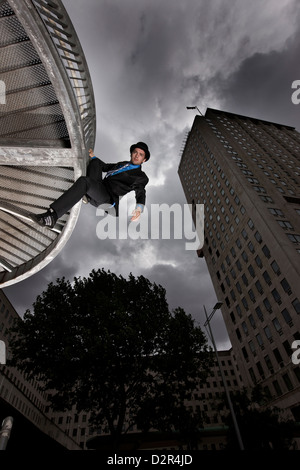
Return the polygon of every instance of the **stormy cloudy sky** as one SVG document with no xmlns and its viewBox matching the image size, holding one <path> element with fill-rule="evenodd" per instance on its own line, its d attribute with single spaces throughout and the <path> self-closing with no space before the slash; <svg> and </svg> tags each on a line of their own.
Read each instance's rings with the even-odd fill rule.
<svg viewBox="0 0 300 470">
<path fill-rule="evenodd" d="M 97 135 L 95 153 L 108 163 L 128 159 L 130 145 L 141 140 L 147 142 L 151 151 L 151 159 L 143 166 L 150 180 L 147 190 L 147 204 L 182 204 L 186 202 L 177 173 L 183 141 L 194 120 L 195 112 L 186 110 L 186 106 L 197 105 L 204 115 L 207 107 L 220 109 L 293 126 L 299 130 L 300 105 L 293 104 L 291 100 L 293 80 L 300 80 L 300 13 L 299 0 L 86 0 L 64 0 L 64 4 L 76 29 L 86 56 L 93 82 L 97 111 Z M 92 269 L 104 268 L 127 277 L 130 271 L 136 276 L 141 274 L 166 288 L 170 308 L 181 306 L 203 326 L 204 321 L 203 304 L 209 312 L 217 300 L 204 259 L 198 259 L 194 251 L 185 250 L 185 240 L 98 240 L 95 230 L 100 219 L 92 206 L 83 206 L 74 231 L 66 246 L 54 261 L 33 277 L 3 290 L 21 315 L 31 306 L 38 294 L 45 290 L 49 282 L 61 277 L 87 276 Z M 218 347 L 225 348 L 230 344 L 219 312 L 212 323 Z"/>
</svg>

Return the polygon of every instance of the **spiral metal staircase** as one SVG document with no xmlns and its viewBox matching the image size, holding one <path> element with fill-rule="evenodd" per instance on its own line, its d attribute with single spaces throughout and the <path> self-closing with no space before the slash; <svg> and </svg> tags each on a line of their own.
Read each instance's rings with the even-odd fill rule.
<svg viewBox="0 0 300 470">
<path fill-rule="evenodd" d="M 87 63 L 77 35 L 61 0 L 0 0 L 0 288 L 5 287 L 22 280 L 37 272 L 51 261 L 62 249 L 74 229 L 80 210 L 80 202 L 61 219 L 54 230 L 32 224 L 21 214 L 29 212 L 41 213 L 81 175 L 85 174 L 89 148 L 94 148 L 96 123 L 94 95 Z"/>
</svg>

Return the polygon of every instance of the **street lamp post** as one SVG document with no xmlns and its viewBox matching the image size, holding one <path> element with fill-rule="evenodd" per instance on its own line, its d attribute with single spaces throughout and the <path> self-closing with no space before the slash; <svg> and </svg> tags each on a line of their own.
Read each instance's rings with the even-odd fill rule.
<svg viewBox="0 0 300 470">
<path fill-rule="evenodd" d="M 205 327 L 208 326 L 209 332 L 209 336 L 212 342 L 221 376 L 225 391 L 231 415 L 232 415 L 233 422 L 238 442 L 240 450 L 244 450 L 244 446 L 237 421 L 235 413 L 230 396 L 223 370 L 220 361 L 215 342 L 211 327 L 210 322 L 216 310 L 220 309 L 223 303 L 218 301 L 213 310 L 209 316 L 207 316 L 207 311 L 204 305 L 204 310 L 206 318 L 206 322 L 204 324 Z"/>
<path fill-rule="evenodd" d="M 187 106 L 186 109 L 189 110 L 194 110 L 196 109 L 202 117 L 203 115 L 199 109 L 198 106 Z"/>
</svg>

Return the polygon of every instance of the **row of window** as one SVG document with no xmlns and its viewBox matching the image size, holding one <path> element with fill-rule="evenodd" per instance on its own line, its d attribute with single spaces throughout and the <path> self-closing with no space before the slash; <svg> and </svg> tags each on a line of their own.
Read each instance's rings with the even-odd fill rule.
<svg viewBox="0 0 300 470">
<path fill-rule="evenodd" d="M 287 392 L 294 390 L 293 379 L 290 375 L 288 370 L 279 377 L 271 381 L 273 389 L 273 391 L 271 391 L 268 385 L 264 386 L 264 391 L 266 395 L 269 399 L 280 396 Z M 265 375 L 264 371 L 260 362 L 257 362 L 256 367 L 256 372 L 251 366 L 249 369 L 249 373 L 252 381 L 254 385 L 258 383 L 259 380 L 265 380 Z M 296 380 L 300 383 L 300 368 L 295 368 L 291 370 Z M 272 375 L 273 371 L 273 367 L 270 359 L 267 355 L 265 358 L 265 363 L 269 370 Z"/>
<path fill-rule="evenodd" d="M 248 168 L 248 167 L 238 155 L 235 151 L 229 150 L 237 164 L 241 169 L 242 173 L 246 176 L 248 181 L 252 184 L 255 191 L 264 195 L 259 195 L 264 202 L 273 203 L 273 199 L 266 195 L 266 191 L 264 187 L 259 185 L 259 181 Z M 280 178 L 280 174 L 275 171 L 272 175 L 264 169 L 262 163 L 267 164 L 266 160 L 262 158 L 260 154 L 256 152 L 256 156 L 251 159 L 257 163 L 258 167 L 262 169 L 265 175 L 269 177 L 273 176 L 277 179 L 269 178 L 269 179 L 273 184 L 277 184 L 279 180 L 282 186 L 287 187 L 287 183 L 284 179 Z M 211 123 L 213 130 L 222 141 L 226 147 L 230 147 L 221 132 Z M 285 230 L 294 230 L 294 229 L 290 221 L 278 221 L 279 225 Z M 288 239 L 293 243 L 298 244 L 300 243 L 300 234 L 287 234 Z M 289 175 L 289 181 L 293 181 L 297 187 L 299 183 L 286 171 L 284 166 L 280 164 L 281 169 Z M 300 168 L 300 167 L 296 167 L 296 161 L 291 160 L 293 170 L 293 176 L 295 173 L 295 168 Z M 239 143 L 249 146 L 250 142 L 246 143 L 247 139 L 243 138 Z M 284 193 L 284 188 L 276 186 L 279 192 Z M 291 189 L 287 189 L 290 194 L 295 195 L 295 191 Z M 265 166 L 269 170 L 274 171 L 273 167 L 269 165 Z M 241 128 L 235 130 L 240 135 Z M 276 159 L 273 158 L 276 164 L 278 163 Z M 235 127 L 232 123 L 229 127 Z M 252 155 L 252 153 L 248 151 L 248 155 Z M 278 149 L 279 155 L 282 150 Z M 253 147 L 252 152 L 256 151 Z M 300 249 L 296 251 L 300 253 Z M 247 146 L 242 148 L 247 149 Z M 224 125 L 227 126 L 226 122 Z M 285 163 L 286 159 L 284 159 Z"/>
<path fill-rule="evenodd" d="M 284 169 L 287 165 L 294 173 L 295 169 L 300 170 L 300 166 L 297 166 L 297 162 L 294 158 L 299 159 L 300 151 L 300 137 L 299 133 L 284 126 L 272 125 L 248 118 L 244 119 L 229 119 L 218 116 L 218 119 L 227 129 L 232 130 L 237 133 L 237 135 L 245 141 L 249 140 L 249 136 L 256 143 L 266 149 L 266 152 L 270 154 L 270 158 L 277 164 L 281 161 L 285 164 Z M 285 155 L 286 151 L 292 155 Z M 247 139 L 244 138 L 246 134 Z"/>
<path fill-rule="evenodd" d="M 268 177 L 270 182 L 274 184 L 282 184 L 290 194 L 295 195 L 295 191 L 291 187 L 287 188 L 288 184 L 283 176 L 278 173 L 271 165 L 267 165 L 267 160 L 261 158 L 261 154 L 253 146 L 253 142 L 258 142 L 259 147 L 262 148 L 262 142 L 254 138 L 256 134 L 254 128 L 248 136 L 241 125 L 231 125 L 230 128 L 223 121 L 223 125 L 226 129 L 233 137 L 249 157 L 255 156 L 253 160 L 259 163 L 259 168 L 264 169 L 262 163 L 266 164 L 267 172 L 265 169 L 264 174 Z M 242 159 L 226 139 L 226 138 L 212 123 L 211 125 L 212 129 L 216 136 L 229 154 L 231 154 L 233 158 L 244 174 L 254 176 Z M 246 178 L 253 184 L 259 184 L 258 178 Z M 274 151 L 274 149 L 270 142 L 268 142 L 268 151 Z M 260 186 L 253 188 L 259 191 L 266 191 Z M 285 192 L 279 185 L 278 190 L 281 192 Z M 267 139 L 263 139 L 265 144 Z M 235 127 L 233 131 L 231 127 Z M 276 180 L 272 177 L 276 177 Z M 269 173 L 271 170 L 272 174 Z"/>
<path fill-rule="evenodd" d="M 42 416 L 40 413 L 36 412 L 34 407 L 29 405 L 19 396 L 12 391 L 11 386 L 7 387 L 1 384 L 0 391 L 0 397 L 5 400 L 9 402 L 13 407 L 17 409 L 26 416 L 30 417 L 30 420 L 39 425 L 42 421 Z"/>
</svg>

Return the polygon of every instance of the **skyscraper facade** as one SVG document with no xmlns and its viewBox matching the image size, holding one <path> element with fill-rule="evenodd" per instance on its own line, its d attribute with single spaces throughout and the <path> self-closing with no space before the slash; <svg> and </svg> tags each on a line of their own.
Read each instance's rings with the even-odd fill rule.
<svg viewBox="0 0 300 470">
<path fill-rule="evenodd" d="M 297 352 L 300 348 L 300 140 L 300 134 L 292 127 L 207 108 L 205 116 L 196 116 L 183 151 L 178 172 L 188 203 L 193 205 L 204 204 L 204 244 L 198 253 L 206 261 L 218 300 L 223 301 L 222 313 L 244 384 L 248 388 L 260 383 L 272 404 L 290 410 L 296 420 L 300 422 L 300 367 Z"/>
</svg>

